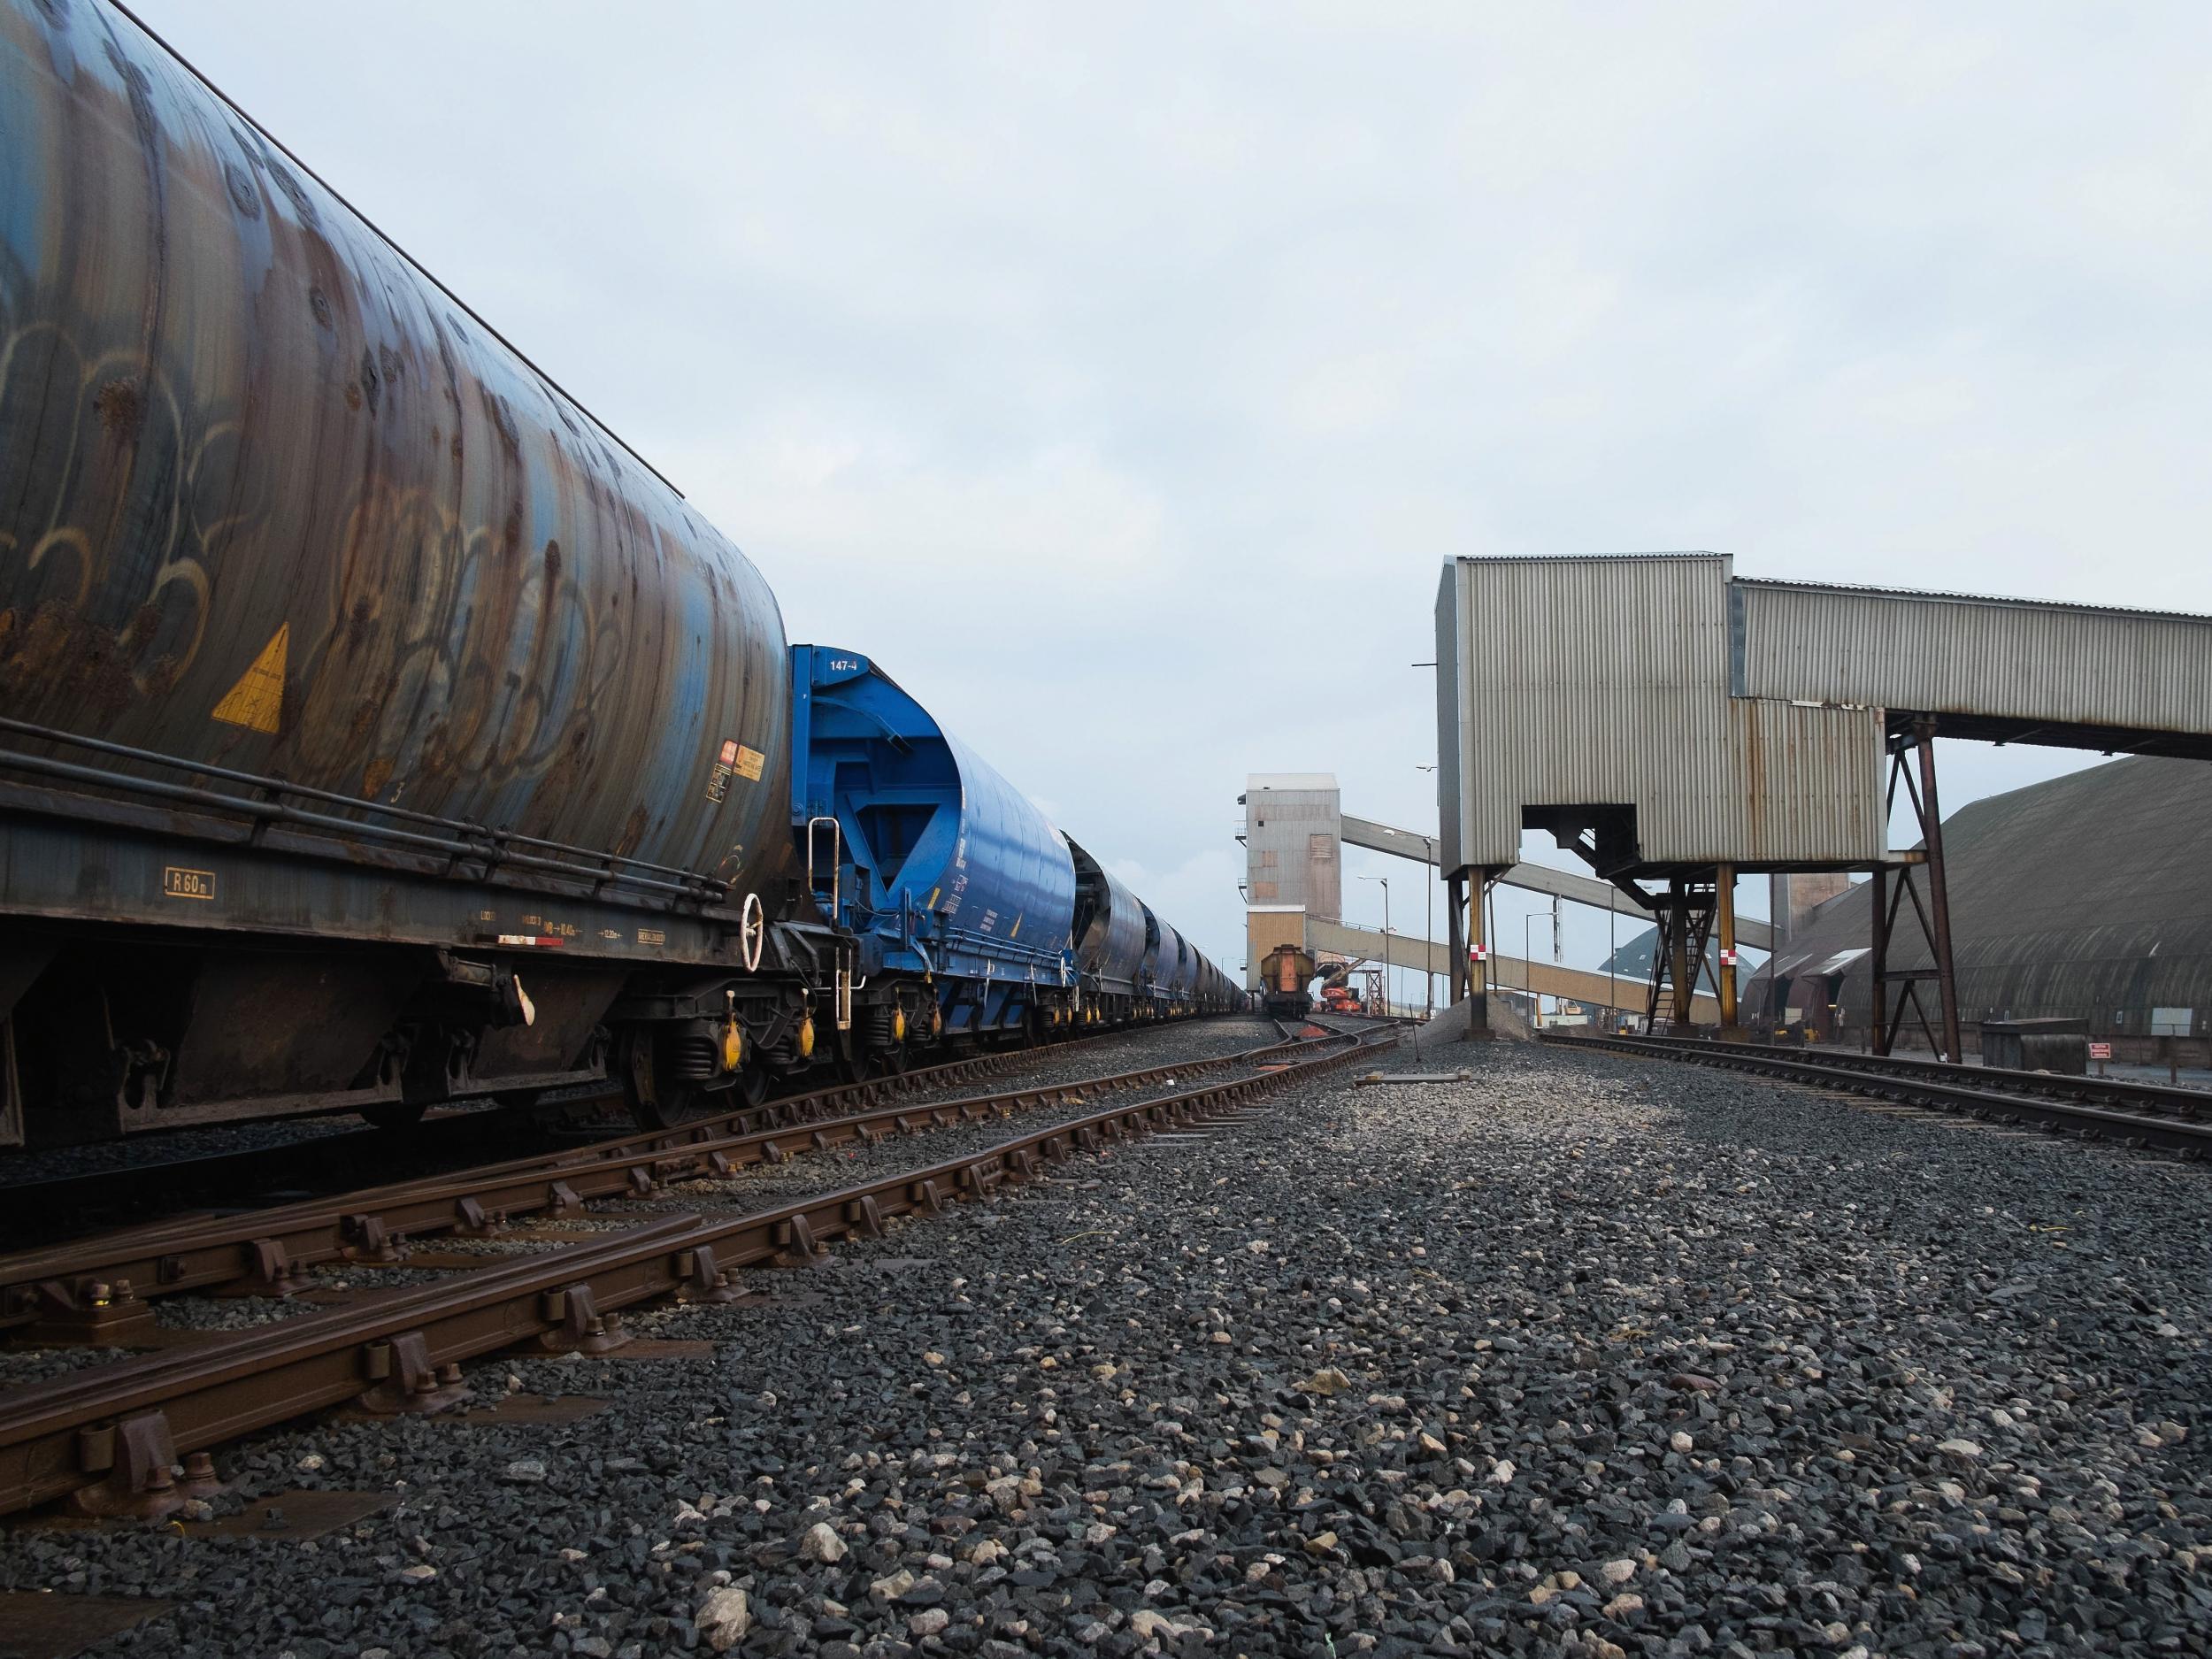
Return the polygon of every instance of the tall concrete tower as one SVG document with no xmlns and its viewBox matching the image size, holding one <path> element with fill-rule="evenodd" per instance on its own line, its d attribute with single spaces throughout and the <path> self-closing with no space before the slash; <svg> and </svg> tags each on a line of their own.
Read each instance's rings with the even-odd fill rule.
<svg viewBox="0 0 2212 1659">
<path fill-rule="evenodd" d="M 1250 774 L 1244 795 L 1248 922 L 1247 986 L 1256 989 L 1261 962 L 1268 951 L 1283 943 L 1304 945 L 1306 918 L 1341 921 L 1341 822 L 1340 789 L 1333 773 Z"/>
</svg>

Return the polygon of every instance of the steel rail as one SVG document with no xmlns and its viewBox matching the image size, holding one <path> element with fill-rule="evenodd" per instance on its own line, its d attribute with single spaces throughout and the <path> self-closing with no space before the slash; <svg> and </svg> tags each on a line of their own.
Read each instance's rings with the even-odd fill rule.
<svg viewBox="0 0 2212 1659">
<path fill-rule="evenodd" d="M 823 1150 L 1065 1102 L 1089 1093 L 1120 1093 L 1177 1075 L 1263 1064 L 1268 1057 L 1347 1037 L 1286 1041 L 1195 1061 L 1163 1064 L 1064 1083 L 1026 1085 L 929 1104 L 894 1098 L 856 1113 L 762 1125 L 756 1110 L 668 1131 L 651 1131 L 453 1172 L 229 1216 L 179 1217 L 0 1257 L 0 1329 L 23 1325 L 52 1340 L 121 1342 L 152 1330 L 151 1297 L 240 1285 L 270 1294 L 297 1289 L 299 1272 L 339 1261 L 397 1263 L 405 1241 L 446 1232 L 481 1237 L 519 1214 L 571 1215 L 591 1199 L 649 1195 L 670 1180 L 726 1175 L 742 1166 L 783 1162 L 794 1150 Z"/>
<path fill-rule="evenodd" d="M 87 1210 L 111 1212 L 127 1206 L 141 1187 L 206 1192 L 227 1183 L 234 1195 L 265 1179 L 299 1183 L 302 1166 L 321 1166 L 354 1146 L 374 1146 L 381 1151 L 409 1145 L 386 1130 L 363 1128 L 297 1141 L 78 1172 L 43 1180 L 0 1185 L 0 1201 L 11 1208 L 17 1234 L 34 1230 L 23 1223 L 28 1217 L 81 1217 Z M 810 1120 L 840 1106 L 897 1098 L 905 1092 L 987 1077 L 1032 1058 L 1133 1033 L 1128 1028 L 1061 1039 L 1042 1046 L 970 1056 L 903 1072 L 886 1072 L 855 1082 L 829 1085 L 659 1131 L 638 1131 L 638 1139 L 666 1141 L 677 1136 L 727 1132 L 732 1124 L 763 1129 Z M 476 1111 L 434 1117 L 406 1135 L 459 1140 L 491 1133 L 490 1123 L 506 1114 Z M 554 1099 L 523 1111 L 524 1119 L 557 1118 L 565 1111 L 608 1097 L 614 1086 L 605 1080 L 560 1089 Z M 10 1324 L 4 1295 L 0 1295 L 0 1331 Z M 101 1234 L 84 1233 L 71 1240 L 71 1247 Z M 472 1095 L 452 1104 L 480 1103 L 484 1097 Z M 1 1164 L 30 1155 L 0 1154 Z M 0 1263 L 11 1259 L 20 1252 L 0 1253 Z M 138 1223 L 119 1230 L 138 1233 Z"/>
<path fill-rule="evenodd" d="M 88 1209 L 114 1210 L 130 1202 L 134 1189 L 156 1186 L 203 1191 L 228 1181 L 234 1194 L 263 1178 L 296 1180 L 298 1165 L 322 1163 L 350 1144 L 404 1145 L 386 1130 L 364 1129 L 288 1143 L 78 1172 L 43 1180 L 0 1185 L 0 1197 L 19 1224 L 24 1217 L 80 1216 Z M 1059 1052 L 1132 1033 L 1125 1029 L 1088 1033 L 1039 1046 L 965 1056 L 904 1072 L 885 1072 L 855 1082 L 829 1085 L 659 1131 L 638 1131 L 641 1139 L 727 1132 L 727 1125 L 741 1123 L 758 1129 L 808 1120 L 842 1105 L 896 1098 L 903 1092 L 987 1077 L 1047 1052 Z M 557 1090 L 555 1098 L 524 1113 L 526 1118 L 550 1118 L 613 1093 L 612 1081 L 603 1080 Z M 432 1118 L 410 1134 L 454 1139 L 484 1133 L 487 1121 L 502 1114 L 472 1111 Z M 0 1163 L 13 1163 L 32 1154 L 0 1154 Z M 8 1325 L 4 1297 L 0 1297 L 0 1330 Z M 85 1232 L 71 1241 L 71 1247 L 100 1234 Z M 480 1102 L 485 1097 L 471 1095 L 453 1104 Z M 0 1262 L 26 1252 L 0 1253 Z M 138 1223 L 120 1230 L 139 1233 Z"/>
<path fill-rule="evenodd" d="M 1033 1047 L 970 1056 L 902 1072 L 883 1072 L 859 1081 L 828 1085 L 661 1130 L 639 1131 L 635 1139 L 664 1141 L 678 1135 L 724 1133 L 734 1123 L 763 1128 L 804 1121 L 838 1105 L 896 1097 L 902 1092 L 985 1077 L 1038 1056 L 1133 1034 L 1133 1027 L 1087 1033 Z M 0 1200 L 19 1211 L 81 1208 L 134 1184 L 180 1180 L 202 1187 L 233 1168 L 247 1179 L 257 1165 L 282 1165 L 292 1156 L 312 1158 L 337 1144 L 396 1144 L 389 1130 L 363 1129 L 289 1143 L 79 1172 L 43 1180 L 0 1185 Z M 530 1117 L 550 1116 L 618 1093 L 611 1079 L 559 1089 L 556 1097 L 526 1114 Z M 418 1133 L 448 1135 L 494 1114 L 472 1112 L 428 1119 Z M 0 1163 L 13 1162 L 32 1155 L 17 1152 L 0 1155 Z M 488 1097 L 475 1094 L 446 1104 L 480 1103 Z"/>
<path fill-rule="evenodd" d="M 2142 1105 L 2186 1118 L 2212 1120 L 2212 1091 L 2122 1079 L 2077 1076 L 1967 1064 L 1901 1055 L 1880 1056 L 1843 1049 L 1825 1049 L 1771 1043 L 1729 1043 L 1730 1050 L 1871 1073 L 1924 1079 L 1978 1088 L 2106 1105 Z M 1717 1047 L 1710 1039 L 1655 1036 L 1638 1040 L 1698 1051 Z"/>
<path fill-rule="evenodd" d="M 1568 1036 L 1542 1033 L 1540 1041 L 1563 1048 L 1590 1047 L 1642 1056 L 1749 1072 L 1782 1080 L 1952 1111 L 2014 1126 L 2032 1125 L 2055 1132 L 2171 1151 L 2190 1161 L 2212 1156 L 2212 1124 L 2179 1115 L 2154 1116 L 2015 1091 L 1965 1087 L 1924 1073 L 1877 1070 L 1806 1061 L 1770 1047 L 1632 1036 Z"/>
<path fill-rule="evenodd" d="M 767 1263 L 810 1263 L 831 1240 L 880 1235 L 892 1217 L 939 1212 L 949 1201 L 979 1202 L 1083 1150 L 1220 1113 L 1336 1068 L 1398 1034 L 1393 1029 L 1284 1065 L 1046 1125 L 981 1151 L 723 1220 L 677 1214 L 618 1234 L 479 1270 L 455 1282 L 398 1288 L 349 1307 L 252 1329 L 201 1346 L 148 1355 L 0 1394 L 0 1514 L 70 1496 L 86 1513 L 164 1513 L 192 1493 L 195 1475 L 212 1479 L 207 1448 L 311 1410 L 349 1402 L 387 1413 L 444 1409 L 465 1399 L 462 1362 L 525 1341 L 544 1351 L 604 1351 L 624 1341 L 618 1310 L 670 1294 L 708 1302 L 735 1299 L 737 1271 Z M 180 1453 L 189 1455 L 184 1484 L 173 1474 Z"/>
<path fill-rule="evenodd" d="M 883 1071 L 868 1078 L 768 1098 L 759 1104 L 693 1120 L 663 1130 L 640 1130 L 632 1139 L 666 1141 L 672 1137 L 723 1133 L 740 1121 L 757 1129 L 807 1121 L 825 1110 L 847 1103 L 893 1098 L 902 1092 L 989 1076 L 1048 1053 L 1058 1053 L 1135 1033 L 1142 1027 L 1133 1025 L 1025 1047 L 972 1055 L 905 1071 Z M 0 1202 L 43 1206 L 81 1194 L 88 1202 L 104 1184 L 159 1178 L 168 1170 L 204 1180 L 233 1163 L 242 1169 L 262 1161 L 280 1161 L 285 1153 L 323 1144 L 310 1141 L 65 1175 L 50 1180 L 0 1185 Z M 555 1117 L 572 1108 L 618 1097 L 618 1087 L 609 1078 L 562 1087 L 525 1115 Z M 329 1141 L 380 1139 L 390 1145 L 391 1131 L 365 1129 L 327 1137 Z M 445 1133 L 479 1115 L 472 1112 L 426 1120 L 435 1133 Z M 446 1105 L 482 1103 L 489 1094 L 459 1096 Z M 0 1164 L 34 1155 L 14 1152 L 0 1154 Z"/>
</svg>

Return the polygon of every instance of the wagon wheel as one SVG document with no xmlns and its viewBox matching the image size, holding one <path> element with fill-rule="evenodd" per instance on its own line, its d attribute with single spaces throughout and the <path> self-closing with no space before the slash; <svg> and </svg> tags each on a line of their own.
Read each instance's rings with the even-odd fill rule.
<svg viewBox="0 0 2212 1659">
<path fill-rule="evenodd" d="M 643 1028 L 628 1033 L 623 1039 L 618 1071 L 629 1110 L 641 1127 L 667 1129 L 760 1104 L 768 1094 L 768 1079 L 757 1065 L 748 1059 L 732 1083 L 712 1089 L 695 1081 L 670 1078 L 657 1058 L 653 1032 Z"/>
<path fill-rule="evenodd" d="M 757 1108 L 766 1101 L 771 1091 L 771 1080 L 766 1072 L 749 1058 L 741 1066 L 735 1083 L 729 1094 L 729 1107 L 741 1106 L 747 1109 Z"/>
<path fill-rule="evenodd" d="M 844 1041 L 841 1041 L 833 1064 L 835 1074 L 841 1082 L 849 1084 L 867 1082 L 876 1072 L 876 1057 L 872 1051 L 847 1033 Z"/>
</svg>

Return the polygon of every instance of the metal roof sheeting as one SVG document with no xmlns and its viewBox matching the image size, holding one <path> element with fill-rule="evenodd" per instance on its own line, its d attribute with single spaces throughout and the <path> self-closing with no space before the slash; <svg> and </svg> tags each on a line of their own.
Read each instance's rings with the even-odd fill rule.
<svg viewBox="0 0 2212 1659">
<path fill-rule="evenodd" d="M 1743 695 L 2118 728 L 2200 733 L 2212 731 L 2212 618 L 1904 591 L 1740 580 L 1732 585 L 1738 613 L 1736 692 Z"/>
<path fill-rule="evenodd" d="M 1712 554 L 1509 560 L 1460 559 L 1446 565 L 1439 595 L 1440 808 L 1445 870 L 1517 862 L 1525 808 L 1632 804 L 1641 858 L 1649 864 L 1736 864 L 1740 866 L 1870 863 L 1882 852 L 1880 716 L 1871 711 L 1730 697 L 1730 560 Z"/>
<path fill-rule="evenodd" d="M 1762 578 L 1738 578 L 1739 585 L 1776 589 L 1842 594 L 1858 594 L 2032 609 L 2078 611 L 2092 616 L 2206 621 L 2202 614 L 2137 606 L 2099 605 L 2075 601 L 2046 601 L 2011 595 L 1967 593 L 1959 590 L 1887 588 L 1876 584 Z"/>
<path fill-rule="evenodd" d="M 1671 554 L 1536 558 L 1459 558 L 1447 564 L 1437 599 L 1440 862 L 1445 872 L 1516 863 L 1524 826 L 1597 822 L 1585 809 L 1633 808 L 1636 868 L 1647 872 L 1728 863 L 1740 869 L 1868 867 L 1884 850 L 1882 734 L 1893 714 L 1931 713 L 1957 736 L 2212 758 L 2212 618 L 1907 591 L 1737 580 L 1724 555 Z"/>
</svg>

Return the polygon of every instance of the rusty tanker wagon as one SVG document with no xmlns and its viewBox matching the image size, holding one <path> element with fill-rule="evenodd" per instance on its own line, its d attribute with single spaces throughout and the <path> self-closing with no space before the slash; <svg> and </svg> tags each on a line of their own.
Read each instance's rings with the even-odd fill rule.
<svg viewBox="0 0 2212 1659">
<path fill-rule="evenodd" d="M 776 598 L 752 564 L 652 469 L 157 41 L 100 0 L 0 0 L 0 1144 L 48 1146 L 238 1118 L 342 1110 L 403 1125 L 435 1102 L 611 1084 L 652 1125 L 729 1110 L 804 1078 L 902 1069 L 921 1056 L 1240 1006 L 1242 993 L 863 654 L 787 643 Z"/>
</svg>

